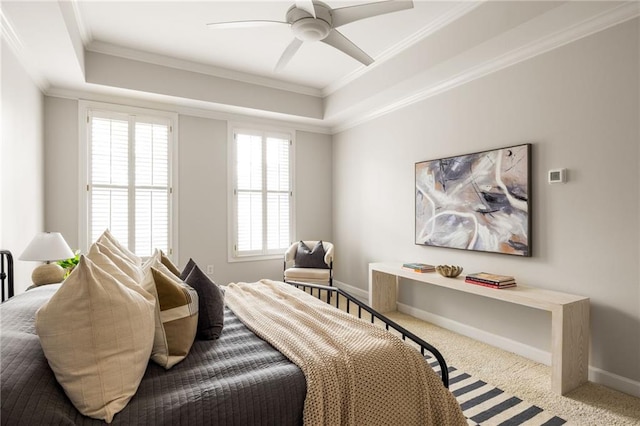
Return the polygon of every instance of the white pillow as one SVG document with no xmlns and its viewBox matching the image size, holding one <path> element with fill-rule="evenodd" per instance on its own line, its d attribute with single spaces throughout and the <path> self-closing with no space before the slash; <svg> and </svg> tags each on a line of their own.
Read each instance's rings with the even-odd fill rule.
<svg viewBox="0 0 640 426">
<path fill-rule="evenodd" d="M 155 302 L 151 296 L 137 285 L 119 281 L 82 255 L 79 263 L 50 300 L 37 311 L 35 326 L 45 355 L 58 381 L 73 404 L 84 415 L 111 423 L 115 414 L 125 407 L 136 392 L 146 370 L 153 345 Z"/>
</svg>

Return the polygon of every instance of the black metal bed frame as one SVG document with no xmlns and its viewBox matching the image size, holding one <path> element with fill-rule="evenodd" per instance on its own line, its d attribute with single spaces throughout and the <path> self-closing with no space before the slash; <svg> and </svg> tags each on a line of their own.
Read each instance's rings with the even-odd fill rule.
<svg viewBox="0 0 640 426">
<path fill-rule="evenodd" d="M 369 314 L 371 323 L 377 319 L 384 322 L 386 331 L 392 329 L 400 334 L 403 340 L 408 340 L 419 346 L 421 354 L 427 361 L 428 356 L 425 352 L 431 353 L 436 359 L 440 367 L 440 372 L 443 383 L 445 387 L 449 388 L 449 374 L 448 367 L 441 353 L 434 347 L 422 339 L 403 327 L 341 289 L 335 287 L 317 284 L 294 281 L 287 281 L 285 282 L 314 296 L 314 290 L 316 290 L 318 299 L 322 300 L 323 294 L 326 294 L 326 302 L 331 305 L 333 300 L 336 308 L 340 308 L 340 295 L 346 299 L 346 312 L 350 313 L 352 303 L 358 306 L 358 318 L 362 319 L 363 310 Z"/>
<path fill-rule="evenodd" d="M 10 251 L 6 250 L 0 250 L 0 274 L 1 296 L 1 301 L 3 302 L 9 298 L 14 297 L 14 286 L 13 261 L 13 257 Z M 5 272 L 5 257 L 7 264 L 7 269 Z M 6 283 L 6 292 L 5 289 L 5 281 Z"/>
<path fill-rule="evenodd" d="M 353 296 L 339 288 L 324 285 L 292 281 L 287 281 L 287 283 L 313 295 L 315 289 L 318 298 L 322 300 L 323 291 L 326 295 L 326 302 L 330 305 L 333 298 L 336 309 L 340 307 L 340 295 L 346 299 L 346 312 L 351 314 L 351 303 L 357 305 L 358 309 L 358 318 L 362 318 L 363 310 L 369 314 L 371 323 L 377 319 L 384 322 L 386 331 L 392 329 L 399 333 L 404 341 L 408 340 L 419 346 L 421 354 L 426 360 L 428 356 L 425 352 L 431 353 L 436 359 L 440 367 L 440 373 L 444 386 L 448 388 L 449 384 L 449 371 L 445 360 L 441 353 L 434 347 L 422 339 Z M 3 302 L 8 299 L 14 296 L 13 256 L 9 250 L 0 250 L 0 273 L 1 295 Z M 6 259 L 7 267 L 5 271 L 5 260 Z"/>
</svg>

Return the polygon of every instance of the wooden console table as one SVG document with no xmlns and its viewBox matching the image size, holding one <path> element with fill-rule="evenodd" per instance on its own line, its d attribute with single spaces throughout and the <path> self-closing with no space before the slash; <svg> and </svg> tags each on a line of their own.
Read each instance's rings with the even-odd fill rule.
<svg viewBox="0 0 640 426">
<path fill-rule="evenodd" d="M 587 382 L 589 349 L 589 298 L 521 285 L 505 289 L 496 289 L 465 283 L 464 277 L 452 278 L 445 278 L 436 273 L 417 273 L 405 268 L 399 263 L 369 263 L 369 306 L 382 313 L 397 310 L 397 292 L 399 279 L 403 278 L 502 301 L 526 306 L 551 312 L 552 357 L 551 364 L 551 386 L 553 393 L 564 394 Z"/>
</svg>

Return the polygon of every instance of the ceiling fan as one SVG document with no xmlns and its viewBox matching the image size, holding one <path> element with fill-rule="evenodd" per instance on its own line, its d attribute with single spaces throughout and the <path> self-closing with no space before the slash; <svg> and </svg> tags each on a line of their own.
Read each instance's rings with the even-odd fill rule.
<svg viewBox="0 0 640 426">
<path fill-rule="evenodd" d="M 375 61 L 372 58 L 342 34 L 336 28 L 349 23 L 379 15 L 412 8 L 414 1 L 399 1 L 393 0 L 370 3 L 333 9 L 323 2 L 316 0 L 298 0 L 288 10 L 286 14 L 286 21 L 256 20 L 217 22 L 206 24 L 210 28 L 214 29 L 280 25 L 289 25 L 294 37 L 281 56 L 275 67 L 276 72 L 282 70 L 295 54 L 304 42 L 321 41 L 339 50 L 367 66 Z"/>
</svg>

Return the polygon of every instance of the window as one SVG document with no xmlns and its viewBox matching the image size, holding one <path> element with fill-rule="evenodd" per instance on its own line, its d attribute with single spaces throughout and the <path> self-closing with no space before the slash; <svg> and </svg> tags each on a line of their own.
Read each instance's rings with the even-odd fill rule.
<svg viewBox="0 0 640 426">
<path fill-rule="evenodd" d="M 292 184 L 292 134 L 288 132 L 232 128 L 230 156 L 230 180 L 231 216 L 232 220 L 230 256 L 231 260 L 280 257 L 290 245 L 292 238 L 293 221 Z"/>
<path fill-rule="evenodd" d="M 173 140 L 173 119 L 164 116 L 143 115 L 136 113 L 87 108 L 86 113 L 86 192 L 84 200 L 86 215 L 83 219 L 81 234 L 87 248 L 107 227 L 121 243 L 140 256 L 149 256 L 156 247 L 169 255 L 173 255 L 172 238 L 172 169 L 171 164 Z"/>
</svg>

